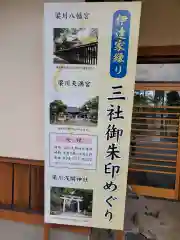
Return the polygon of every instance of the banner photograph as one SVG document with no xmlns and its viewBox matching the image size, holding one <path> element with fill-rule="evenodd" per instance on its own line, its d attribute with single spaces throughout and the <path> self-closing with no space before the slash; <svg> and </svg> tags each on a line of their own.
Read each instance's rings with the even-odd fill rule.
<svg viewBox="0 0 180 240">
<path fill-rule="evenodd" d="M 45 119 L 45 222 L 61 224 L 122 230 L 124 225 L 124 217 L 127 181 L 132 113 L 138 43 L 141 3 L 111 3 L 44 3 L 44 77 L 45 95 L 44 99 Z"/>
</svg>

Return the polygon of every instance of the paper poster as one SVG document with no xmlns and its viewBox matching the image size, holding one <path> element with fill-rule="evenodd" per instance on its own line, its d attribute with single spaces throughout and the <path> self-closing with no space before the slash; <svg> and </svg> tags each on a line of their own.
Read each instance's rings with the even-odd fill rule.
<svg viewBox="0 0 180 240">
<path fill-rule="evenodd" d="M 133 102 L 140 15 L 141 4 L 137 3 L 112 3 L 45 3 L 44 24 L 44 42 L 45 98 L 44 102 L 45 110 L 45 223 L 52 223 L 112 229 L 123 230 L 128 167 L 131 126 L 131 119 Z"/>
</svg>

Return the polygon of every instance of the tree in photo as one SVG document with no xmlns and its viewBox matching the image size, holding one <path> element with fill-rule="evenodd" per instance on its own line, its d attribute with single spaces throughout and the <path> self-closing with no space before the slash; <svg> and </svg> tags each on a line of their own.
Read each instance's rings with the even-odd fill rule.
<svg viewBox="0 0 180 240">
<path fill-rule="evenodd" d="M 71 48 L 72 47 L 76 44 L 79 43 L 79 44 L 81 43 L 78 39 L 77 35 L 78 33 L 81 29 L 73 28 L 55 28 L 54 31 L 54 41 L 56 45 L 55 50 L 57 51 Z"/>
<path fill-rule="evenodd" d="M 78 32 L 78 37 L 82 44 L 86 44 L 95 43 L 98 41 L 98 29 L 96 28 L 90 28 L 92 29 L 86 28 L 87 29 L 83 28 L 85 29 L 80 29 L 79 34 Z"/>
<path fill-rule="evenodd" d="M 178 92 L 176 91 L 171 91 L 166 94 L 167 98 L 167 105 L 170 106 L 179 106 L 180 104 L 180 97 Z"/>
<path fill-rule="evenodd" d="M 82 211 L 84 211 L 88 213 L 92 213 L 92 190 L 85 189 L 87 190 L 76 189 L 75 192 L 76 195 L 80 197 L 83 197 L 83 202 L 81 203 L 81 207 Z"/>
<path fill-rule="evenodd" d="M 98 111 L 99 97 L 97 96 L 93 98 L 86 102 L 81 106 L 80 110 L 83 114 L 93 122 L 97 123 L 98 117 Z"/>
<path fill-rule="evenodd" d="M 66 112 L 67 106 L 63 103 L 64 102 L 60 100 L 56 100 L 50 103 L 50 122 L 52 123 L 56 123 L 58 119 L 58 116 L 61 114 L 65 114 Z"/>
<path fill-rule="evenodd" d="M 56 51 L 66 49 L 70 47 L 72 45 L 68 42 L 68 38 L 67 40 L 69 34 L 71 34 L 71 33 L 70 29 L 66 28 L 55 28 L 54 31 L 54 41 L 56 45 L 55 51 L 56 49 Z"/>
</svg>

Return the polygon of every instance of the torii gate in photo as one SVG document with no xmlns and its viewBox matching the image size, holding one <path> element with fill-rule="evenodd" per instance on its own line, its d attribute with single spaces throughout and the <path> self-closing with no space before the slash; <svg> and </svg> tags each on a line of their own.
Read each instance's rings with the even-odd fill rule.
<svg viewBox="0 0 180 240">
<path fill-rule="evenodd" d="M 77 212 L 80 213 L 81 212 L 80 207 L 80 202 L 84 201 L 83 200 L 83 198 L 78 196 L 64 195 L 59 197 L 62 199 L 63 199 L 63 212 L 65 212 L 65 209 L 67 201 L 71 204 L 72 201 L 76 201 L 77 203 Z"/>
</svg>

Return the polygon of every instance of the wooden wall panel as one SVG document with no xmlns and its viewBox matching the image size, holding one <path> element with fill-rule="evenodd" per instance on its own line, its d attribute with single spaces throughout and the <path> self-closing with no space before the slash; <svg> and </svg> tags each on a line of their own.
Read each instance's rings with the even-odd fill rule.
<svg viewBox="0 0 180 240">
<path fill-rule="evenodd" d="M 0 162 L 0 204 L 5 205 L 10 205 L 12 200 L 12 164 Z"/>
<path fill-rule="evenodd" d="M 36 166 L 32 166 L 31 169 L 31 207 L 33 210 L 43 212 L 44 208 L 44 168 L 42 167 Z"/>
<path fill-rule="evenodd" d="M 29 178 L 30 170 L 30 166 L 28 165 L 15 164 L 14 167 L 14 200 L 15 208 L 24 209 L 28 209 L 29 205 L 29 195 L 30 177 Z"/>
</svg>

